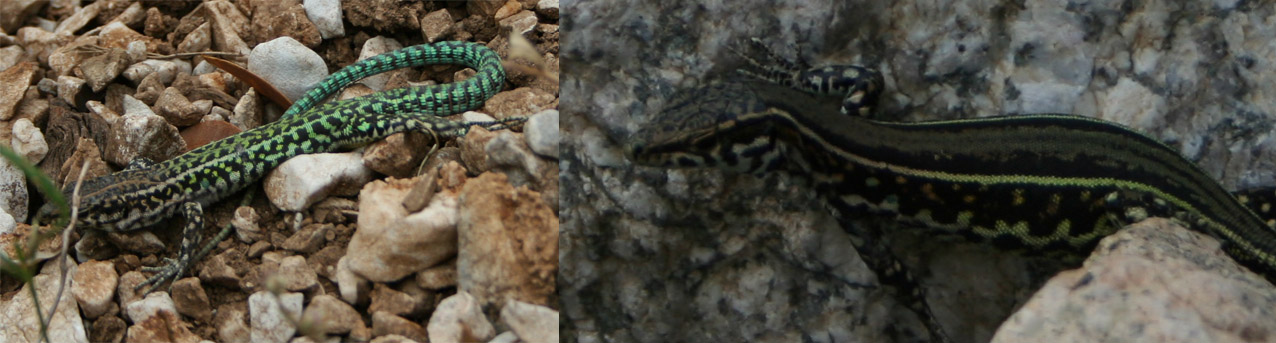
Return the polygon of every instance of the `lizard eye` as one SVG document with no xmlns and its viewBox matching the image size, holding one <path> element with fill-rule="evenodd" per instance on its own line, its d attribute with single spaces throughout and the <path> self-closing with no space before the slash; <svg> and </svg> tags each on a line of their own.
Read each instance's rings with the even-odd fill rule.
<svg viewBox="0 0 1276 343">
<path fill-rule="evenodd" d="M 635 158 L 640 156 L 644 153 L 646 149 L 644 144 L 640 143 L 634 143 L 627 146 L 627 155 L 631 158 Z"/>
<path fill-rule="evenodd" d="M 50 204 L 46 204 L 40 207 L 32 218 L 32 225 L 41 224 L 47 225 L 52 223 L 53 220 L 57 218 L 58 211 L 57 207 Z"/>
</svg>

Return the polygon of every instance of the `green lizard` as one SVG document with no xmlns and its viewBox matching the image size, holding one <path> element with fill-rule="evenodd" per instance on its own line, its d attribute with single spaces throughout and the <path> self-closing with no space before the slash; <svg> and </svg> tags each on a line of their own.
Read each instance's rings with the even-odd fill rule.
<svg viewBox="0 0 1276 343">
<path fill-rule="evenodd" d="M 124 232 L 148 227 L 180 212 L 187 222 L 178 260 L 165 258 L 165 267 L 147 269 L 158 273 L 139 286 L 153 284 L 151 291 L 165 280 L 178 278 L 197 258 L 195 247 L 199 245 L 203 207 L 243 189 L 289 158 L 299 155 L 358 147 L 397 132 L 425 131 L 440 139 L 464 136 L 473 125 L 495 130 L 522 123 L 526 118 L 514 117 L 488 122 L 453 121 L 439 118 L 479 107 L 502 88 L 506 76 L 499 55 L 482 45 L 464 42 L 441 42 L 409 47 L 370 58 L 346 67 L 327 78 L 290 107 L 282 119 L 197 148 L 174 158 L 157 163 L 136 159 L 123 171 L 85 181 L 82 186 L 77 227 L 113 232 Z M 430 64 L 460 64 L 474 69 L 479 73 L 463 81 L 433 86 L 399 88 L 361 97 L 315 105 L 353 81 L 388 70 Z M 36 213 L 37 220 L 51 219 L 57 213 L 54 206 L 47 204 Z M 64 185 L 63 192 L 70 199 L 74 184 Z M 212 244 L 224 238 L 230 230 L 223 230 Z"/>
</svg>

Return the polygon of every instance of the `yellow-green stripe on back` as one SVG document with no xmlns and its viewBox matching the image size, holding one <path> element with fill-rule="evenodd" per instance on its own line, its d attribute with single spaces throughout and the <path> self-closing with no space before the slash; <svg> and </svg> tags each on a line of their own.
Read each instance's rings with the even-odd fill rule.
<svg viewBox="0 0 1276 343">
<path fill-rule="evenodd" d="M 714 167 L 758 174 L 780 170 L 807 177 L 852 239 L 856 252 L 884 285 L 891 285 L 900 301 L 919 315 L 934 341 L 947 341 L 946 335 L 926 303 L 925 291 L 883 241 L 880 229 L 857 224 L 853 215 L 867 212 L 892 217 L 899 221 L 991 242 L 1002 247 L 1033 252 L 1077 252 L 1069 257 L 1084 256 L 1103 238 L 1129 222 L 1153 215 L 1184 219 L 1195 229 L 1211 234 L 1223 243 L 1225 251 L 1238 261 L 1276 282 L 1276 232 L 1193 164 L 1166 145 L 1117 124 L 1078 116 L 1049 114 L 911 123 L 882 122 L 866 119 L 884 82 L 879 72 L 859 66 L 834 66 L 815 68 L 784 60 L 754 39 L 759 54 L 736 53 L 753 68 L 737 70 L 752 82 L 728 78 L 680 94 L 630 139 L 629 153 L 637 164 L 670 167 Z M 842 96 L 841 109 L 826 107 L 807 93 Z"/>
<path fill-rule="evenodd" d="M 753 173 L 782 170 L 811 175 L 824 198 L 841 214 L 870 212 L 894 216 L 901 220 L 993 242 L 1008 249 L 1089 251 L 1100 239 L 1121 226 L 1126 208 L 1141 207 L 1150 215 L 1183 218 L 1195 228 L 1219 238 L 1227 252 L 1238 261 L 1272 279 L 1276 270 L 1276 232 L 1192 163 L 1164 144 L 1117 124 L 1080 116 L 1044 114 L 914 123 L 880 122 L 830 111 L 811 110 L 782 97 L 756 93 L 751 87 L 725 82 L 690 93 L 633 137 L 632 153 L 638 163 L 676 167 L 713 166 Z"/>
</svg>

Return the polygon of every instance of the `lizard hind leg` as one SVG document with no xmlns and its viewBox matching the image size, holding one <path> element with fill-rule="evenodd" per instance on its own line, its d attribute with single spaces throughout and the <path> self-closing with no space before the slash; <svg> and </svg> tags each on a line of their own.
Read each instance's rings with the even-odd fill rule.
<svg viewBox="0 0 1276 343">
<path fill-rule="evenodd" d="M 913 312 L 927 329 L 932 342 L 946 343 L 951 341 L 926 301 L 926 290 L 901 261 L 882 240 L 880 231 L 864 227 L 855 223 L 843 221 L 839 223 L 852 235 L 858 237 L 851 240 L 852 244 L 863 261 L 878 277 L 879 283 L 886 286 L 893 292 L 894 298 L 907 308 Z"/>
<path fill-rule="evenodd" d="M 149 284 L 150 286 L 144 294 L 153 291 L 166 281 L 175 281 L 180 278 L 195 260 L 195 247 L 199 245 L 200 239 L 200 232 L 204 226 L 202 206 L 197 202 L 190 201 L 183 204 L 182 213 L 186 220 L 182 235 L 182 242 L 178 259 L 164 258 L 161 267 L 146 267 L 141 270 L 145 272 L 154 272 L 157 273 L 135 287 L 137 290 Z"/>
</svg>

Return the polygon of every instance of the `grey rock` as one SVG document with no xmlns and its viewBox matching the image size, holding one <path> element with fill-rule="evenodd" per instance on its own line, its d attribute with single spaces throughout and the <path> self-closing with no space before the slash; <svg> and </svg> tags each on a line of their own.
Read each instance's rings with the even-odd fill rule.
<svg viewBox="0 0 1276 343">
<path fill-rule="evenodd" d="M 106 232 L 106 240 L 110 241 L 112 246 L 116 246 L 123 250 L 137 252 L 140 254 L 157 254 L 165 249 L 165 245 L 162 240 L 151 231 L 132 231 L 128 232 Z"/>
<path fill-rule="evenodd" d="M 79 240 L 74 243 L 76 261 L 83 263 L 87 263 L 96 260 L 107 260 L 116 256 L 119 254 L 119 249 L 111 244 L 105 237 L 105 233 L 94 232 L 91 230 L 85 233 Z"/>
<path fill-rule="evenodd" d="M 286 161 L 267 174 L 263 182 L 267 197 L 275 206 L 287 211 L 299 211 L 316 202 L 330 195 L 350 195 L 358 192 L 359 188 L 372 179 L 373 172 L 362 164 L 360 151 L 347 153 L 325 153 L 300 155 Z"/>
<path fill-rule="evenodd" d="M 559 17 L 560 0 L 540 0 L 536 2 L 535 12 L 551 20 L 557 21 Z"/>
<path fill-rule="evenodd" d="M 173 82 L 178 74 L 189 74 L 193 71 L 189 63 L 182 61 L 159 60 L 149 59 L 134 64 L 125 69 L 122 74 L 127 79 L 140 85 L 142 81 L 153 73 L 155 73 L 159 83 L 167 85 Z"/>
<path fill-rule="evenodd" d="M 217 315 L 214 320 L 217 324 L 217 337 L 221 342 L 234 343 L 244 343 L 251 342 L 251 331 L 246 322 L 247 314 L 240 310 L 228 305 L 223 305 L 218 308 Z"/>
<path fill-rule="evenodd" d="M 18 29 L 15 36 L 17 43 L 27 49 L 27 52 L 35 57 L 40 64 L 46 64 L 49 60 L 51 54 L 65 44 L 69 37 L 65 35 L 57 35 L 49 31 L 33 26 L 28 26 Z M 10 2 L 0 2 L 0 4 L 6 4 Z"/>
<path fill-rule="evenodd" d="M 259 291 L 250 295 L 248 301 L 251 335 L 251 342 L 276 342 L 281 343 L 286 342 L 294 335 L 296 328 L 287 320 L 283 316 L 281 309 L 288 312 L 290 316 L 301 316 L 303 295 L 299 293 L 286 293 L 278 295 L 278 300 L 272 295 L 265 291 Z"/>
<path fill-rule="evenodd" d="M 326 241 L 325 237 L 333 228 L 332 224 L 325 224 L 314 224 L 306 225 L 288 238 L 282 245 L 283 249 L 309 254 L 319 250 Z"/>
<path fill-rule="evenodd" d="M 323 323 L 323 332 L 330 334 L 344 334 L 365 327 L 360 315 L 353 307 L 331 295 L 317 295 L 311 300 L 303 315 L 303 319 L 312 322 L 319 323 Z"/>
<path fill-rule="evenodd" d="M 425 329 L 415 322 L 406 319 L 386 312 L 378 311 L 372 314 L 372 335 L 376 336 L 397 335 L 403 336 L 414 340 L 423 342 L 427 341 L 427 334 Z M 475 340 L 458 340 L 455 342 L 470 341 Z M 441 341 L 430 339 L 428 341 L 441 342 Z"/>
<path fill-rule="evenodd" d="M 87 83 L 94 92 L 101 92 L 107 85 L 110 82 L 122 73 L 132 63 L 129 59 L 127 52 L 122 49 L 115 48 L 108 49 L 106 53 L 94 56 L 84 60 L 76 70 L 76 74 L 85 79 Z"/>
<path fill-rule="evenodd" d="M 530 117 L 525 127 L 525 136 L 529 145 L 533 151 L 542 156 L 558 159 L 560 139 L 559 120 L 559 113 L 557 109 L 543 111 Z"/>
<path fill-rule="evenodd" d="M 140 323 L 154 316 L 161 311 L 165 311 L 174 314 L 178 313 L 173 300 L 167 292 L 151 292 L 141 299 L 125 304 L 123 311 L 130 321 L 134 323 Z"/>
<path fill-rule="evenodd" d="M 146 42 L 142 41 L 132 41 L 127 44 L 124 49 L 130 61 L 141 61 L 145 59 L 147 54 L 148 50 Z"/>
<path fill-rule="evenodd" d="M 214 1 L 205 6 L 212 17 L 213 29 L 213 46 L 216 51 L 223 51 L 236 52 L 242 54 L 250 54 L 250 49 L 239 35 L 245 33 L 250 26 L 248 18 L 233 4 L 227 1 Z"/>
<path fill-rule="evenodd" d="M 290 291 L 309 291 L 318 286 L 317 277 L 314 271 L 306 262 L 305 257 L 296 255 L 284 258 L 280 263 L 277 275 L 284 283 L 284 288 Z"/>
<path fill-rule="evenodd" d="M 27 187 L 25 174 L 15 165 L 5 159 L 0 159 L 0 210 L 10 215 L 13 220 L 21 221 L 25 222 L 29 209 L 28 200 L 29 192 Z"/>
<path fill-rule="evenodd" d="M 50 2 L 47 0 L 12 0 L 0 2 L 0 13 L 5 13 L 5 16 L 0 17 L 0 32 L 12 32 L 17 29 L 26 19 L 30 18 L 42 8 Z"/>
<path fill-rule="evenodd" d="M 1253 341 L 1276 322 L 1265 314 L 1276 305 L 1276 291 L 1267 280 L 1239 265 L 1222 252 L 1217 241 L 1203 234 L 1191 231 L 1168 220 L 1156 218 L 1135 224 L 1103 239 L 1082 268 L 1063 272 L 1052 278 L 998 330 L 991 342 L 1027 342 L 1031 341 L 1088 342 L 1107 340 L 1131 342 L 1144 341 L 1189 341 L 1238 342 Z"/>
<path fill-rule="evenodd" d="M 559 313 L 550 308 L 516 301 L 510 301 L 501 310 L 501 320 L 522 340 L 529 343 L 550 343 L 559 342 Z"/>
<path fill-rule="evenodd" d="M 528 144 L 529 139 L 524 139 L 523 135 L 509 131 L 494 132 L 495 136 L 484 144 L 483 154 L 490 169 L 504 173 L 510 178 L 510 182 L 517 186 L 541 183 L 534 178 L 541 175 L 540 171 L 547 166 L 548 162 L 535 154 Z"/>
<path fill-rule="evenodd" d="M 117 148 L 105 150 L 104 159 L 117 165 L 125 166 L 134 159 L 140 157 L 148 158 L 154 161 L 163 161 L 177 155 L 185 149 L 185 143 L 182 139 L 176 127 L 170 124 L 161 117 L 155 114 L 149 107 L 130 96 L 124 96 L 124 106 L 126 113 L 113 123 L 111 128 L 108 145 Z"/>
<path fill-rule="evenodd" d="M 36 64 L 31 62 L 23 62 L 2 70 L 0 70 L 0 120 L 9 120 L 17 111 L 17 107 L 20 101 L 24 96 L 28 88 L 32 83 L 32 79 L 38 69 Z"/>
<path fill-rule="evenodd" d="M 248 69 L 272 84 L 282 93 L 291 100 L 299 99 L 304 93 L 328 76 L 327 65 L 319 55 L 291 37 L 284 36 L 270 41 L 259 44 L 248 55 Z"/>
<path fill-rule="evenodd" d="M 72 44 L 70 45 L 58 47 L 48 54 L 46 59 L 51 70 L 58 76 L 67 76 L 72 74 L 75 67 L 79 65 L 83 60 L 92 56 L 86 56 L 75 51 L 84 44 Z M 29 53 L 37 53 L 31 46 L 25 47 Z"/>
<path fill-rule="evenodd" d="M 495 331 L 491 324 L 483 314 L 479 304 L 478 300 L 464 291 L 459 291 L 458 293 L 445 299 L 439 303 L 426 328 L 431 342 L 485 341 L 495 336 Z"/>
<path fill-rule="evenodd" d="M 40 328 L 39 320 L 34 307 L 35 303 L 31 297 L 32 292 L 29 288 L 33 284 L 24 284 L 22 288 L 14 292 L 14 296 L 0 303 L 0 319 L 5 325 L 0 326 L 0 337 L 30 337 L 29 333 L 39 332 Z M 51 341 L 60 342 L 88 343 L 87 333 L 77 305 L 73 297 L 63 296 L 59 302 L 57 310 L 48 326 L 48 334 Z M 60 281 L 57 275 L 44 272 L 34 277 L 34 284 L 40 299 L 41 313 L 47 316 L 49 308 L 53 304 Z M 47 265 L 57 265 L 53 263 Z"/>
<path fill-rule="evenodd" d="M 122 73 L 125 78 L 131 81 L 135 84 L 139 84 L 145 77 L 155 72 L 155 67 L 143 60 L 143 62 L 136 63 L 126 68 Z"/>
<path fill-rule="evenodd" d="M 457 285 L 457 273 L 455 260 L 432 267 L 422 271 L 417 274 L 416 282 L 422 287 L 428 289 L 437 290 Z"/>
<path fill-rule="evenodd" d="M 256 242 L 264 237 L 264 233 L 258 224 L 260 217 L 252 207 L 248 206 L 242 206 L 237 208 L 230 224 L 235 228 L 237 237 L 242 241 L 248 243 Z"/>
<path fill-rule="evenodd" d="M 413 177 L 417 169 L 430 151 L 432 142 L 427 134 L 416 132 L 400 132 L 388 136 L 369 145 L 364 151 L 361 162 L 370 169 L 382 174 L 402 178 Z"/>
<path fill-rule="evenodd" d="M 307 17 L 317 28 L 323 39 L 339 38 L 345 36 L 340 1 L 336 0 L 304 0 L 303 4 Z"/>
<path fill-rule="evenodd" d="M 26 118 L 22 118 L 13 122 L 13 129 L 10 147 L 18 154 L 32 163 L 37 164 L 44 159 L 48 152 L 48 146 L 39 128 L 34 125 L 30 119 Z"/>
<path fill-rule="evenodd" d="M 95 2 L 80 8 L 69 17 L 62 20 L 53 31 L 58 34 L 72 34 L 85 26 L 92 19 L 98 15 L 104 3 Z"/>
<path fill-rule="evenodd" d="M 455 22 L 450 13 L 445 9 L 440 9 L 429 13 L 422 17 L 420 21 L 422 32 L 428 42 L 435 42 L 442 38 L 451 35 L 455 29 Z"/>
<path fill-rule="evenodd" d="M 411 317 L 422 314 L 427 306 L 432 306 L 433 298 L 429 299 L 430 304 L 425 304 L 426 297 L 415 297 L 410 294 L 394 289 L 384 284 L 375 284 L 370 297 L 370 304 L 366 311 L 371 312 L 384 312 L 402 317 Z"/>
<path fill-rule="evenodd" d="M 418 341 L 400 335 L 392 334 L 387 335 L 379 336 L 374 339 L 369 342 L 371 343 L 418 343 Z"/>
<path fill-rule="evenodd" d="M 116 291 L 116 297 L 120 304 L 129 304 L 143 297 L 141 290 L 137 290 L 136 287 L 146 280 L 147 276 L 138 271 L 131 271 L 120 275 L 118 285 Z"/>
<path fill-rule="evenodd" d="M 177 51 L 180 53 L 208 51 L 211 47 L 213 38 L 212 36 L 211 23 L 205 22 L 189 33 L 177 46 Z"/>
<path fill-rule="evenodd" d="M 233 252 L 228 250 L 222 254 L 214 255 L 208 258 L 204 268 L 200 270 L 199 277 L 202 282 L 219 285 L 227 287 L 237 288 L 241 286 L 242 280 L 236 271 L 227 262 L 228 258 L 222 256 Z"/>
<path fill-rule="evenodd" d="M 29 57 L 21 46 L 14 45 L 0 48 L 0 70 L 4 70 L 15 65 L 20 61 Z"/>
<path fill-rule="evenodd" d="M 77 77 L 64 75 L 57 78 L 57 94 L 60 99 L 70 104 L 76 104 L 82 92 L 86 92 L 90 91 L 85 86 L 87 82 L 83 79 Z"/>
<path fill-rule="evenodd" d="M 13 216 L 6 212 L 0 209 L 0 235 L 5 234 L 11 234 L 15 232 L 16 228 L 16 221 Z"/>
<path fill-rule="evenodd" d="M 476 297 L 483 306 L 504 304 L 506 299 L 516 299 L 530 303 L 547 304 L 555 298 L 555 283 L 559 262 L 558 245 L 559 219 L 539 195 L 525 187 L 513 187 L 502 173 L 484 173 L 466 182 L 460 196 L 460 218 L 457 230 L 459 248 L 456 259 L 458 289 Z"/>
<path fill-rule="evenodd" d="M 87 318 L 96 318 L 107 312 L 112 305 L 111 301 L 114 297 L 116 288 L 118 284 L 119 276 L 115 271 L 114 264 L 109 261 L 89 261 L 80 265 L 76 272 L 71 278 L 70 293 L 75 299 Z"/>
<path fill-rule="evenodd" d="M 171 291 L 175 307 L 180 314 L 190 317 L 202 322 L 206 322 L 212 318 L 212 311 L 208 297 L 198 278 L 194 277 L 188 277 L 173 282 Z"/>
<path fill-rule="evenodd" d="M 537 16 L 531 11 L 521 11 L 500 21 L 500 26 L 507 26 L 511 28 L 513 32 L 524 35 L 530 33 L 534 28 L 537 23 Z"/>
<path fill-rule="evenodd" d="M 462 119 L 466 121 L 492 121 L 496 120 L 492 116 L 482 112 L 472 111 L 467 111 L 462 114 Z"/>
<path fill-rule="evenodd" d="M 216 116 L 219 120 L 224 121 L 225 116 L 230 114 L 230 111 L 219 107 L 214 107 L 214 103 L 212 100 L 205 99 L 193 101 L 191 103 L 195 109 L 195 112 L 202 114 L 201 118 L 208 116 Z"/>
<path fill-rule="evenodd" d="M 505 331 L 495 337 L 486 343 L 518 343 L 523 341 L 513 332 L 511 331 Z"/>
<path fill-rule="evenodd" d="M 362 60 L 388 52 L 400 49 L 404 46 L 395 39 L 382 36 L 376 36 L 366 41 L 363 46 L 358 59 Z M 393 73 L 382 73 L 364 78 L 358 82 L 363 84 L 375 91 L 379 91 L 384 90 L 387 82 Z"/>
<path fill-rule="evenodd" d="M 335 276 L 335 281 L 338 287 L 338 291 L 343 301 L 350 304 L 356 304 L 365 303 L 368 298 L 370 289 L 368 280 L 360 276 L 350 269 L 348 262 L 349 257 L 348 255 L 338 260 Z"/>
<path fill-rule="evenodd" d="M 151 108 L 144 103 L 135 98 L 125 95 L 122 100 L 122 103 L 124 114 L 156 115 Z"/>
<path fill-rule="evenodd" d="M 244 94 L 236 104 L 233 110 L 233 114 L 229 118 L 229 122 L 242 130 L 249 130 L 261 125 L 262 111 L 263 104 L 255 89 L 251 89 Z"/>
<path fill-rule="evenodd" d="M 457 251 L 458 198 L 455 194 L 437 193 L 426 208 L 416 213 L 408 214 L 401 204 L 413 185 L 412 180 L 392 179 L 370 183 L 360 192 L 358 228 L 351 239 L 344 259 L 351 271 L 368 280 L 379 282 L 388 282 L 397 280 L 451 258 Z"/>
<path fill-rule="evenodd" d="M 171 124 L 181 127 L 186 127 L 198 123 L 200 119 L 206 112 L 201 112 L 199 108 L 188 99 L 175 87 L 169 87 L 160 95 L 155 104 L 155 111 L 164 118 Z"/>
<path fill-rule="evenodd" d="M 195 65 L 192 71 L 193 75 L 200 75 L 217 72 L 221 70 L 204 60 Z"/>
<path fill-rule="evenodd" d="M 135 323 L 127 329 L 125 340 L 129 342 L 153 342 L 162 341 L 185 342 L 194 342 L 199 340 L 199 337 L 186 328 L 190 325 L 181 320 L 178 314 L 170 311 L 161 311 L 149 317 L 144 321 Z"/>
<path fill-rule="evenodd" d="M 124 11 L 113 18 L 107 23 L 121 23 L 127 25 L 137 25 L 142 24 L 146 17 L 146 10 L 141 3 L 135 2 L 124 9 Z"/>
</svg>

